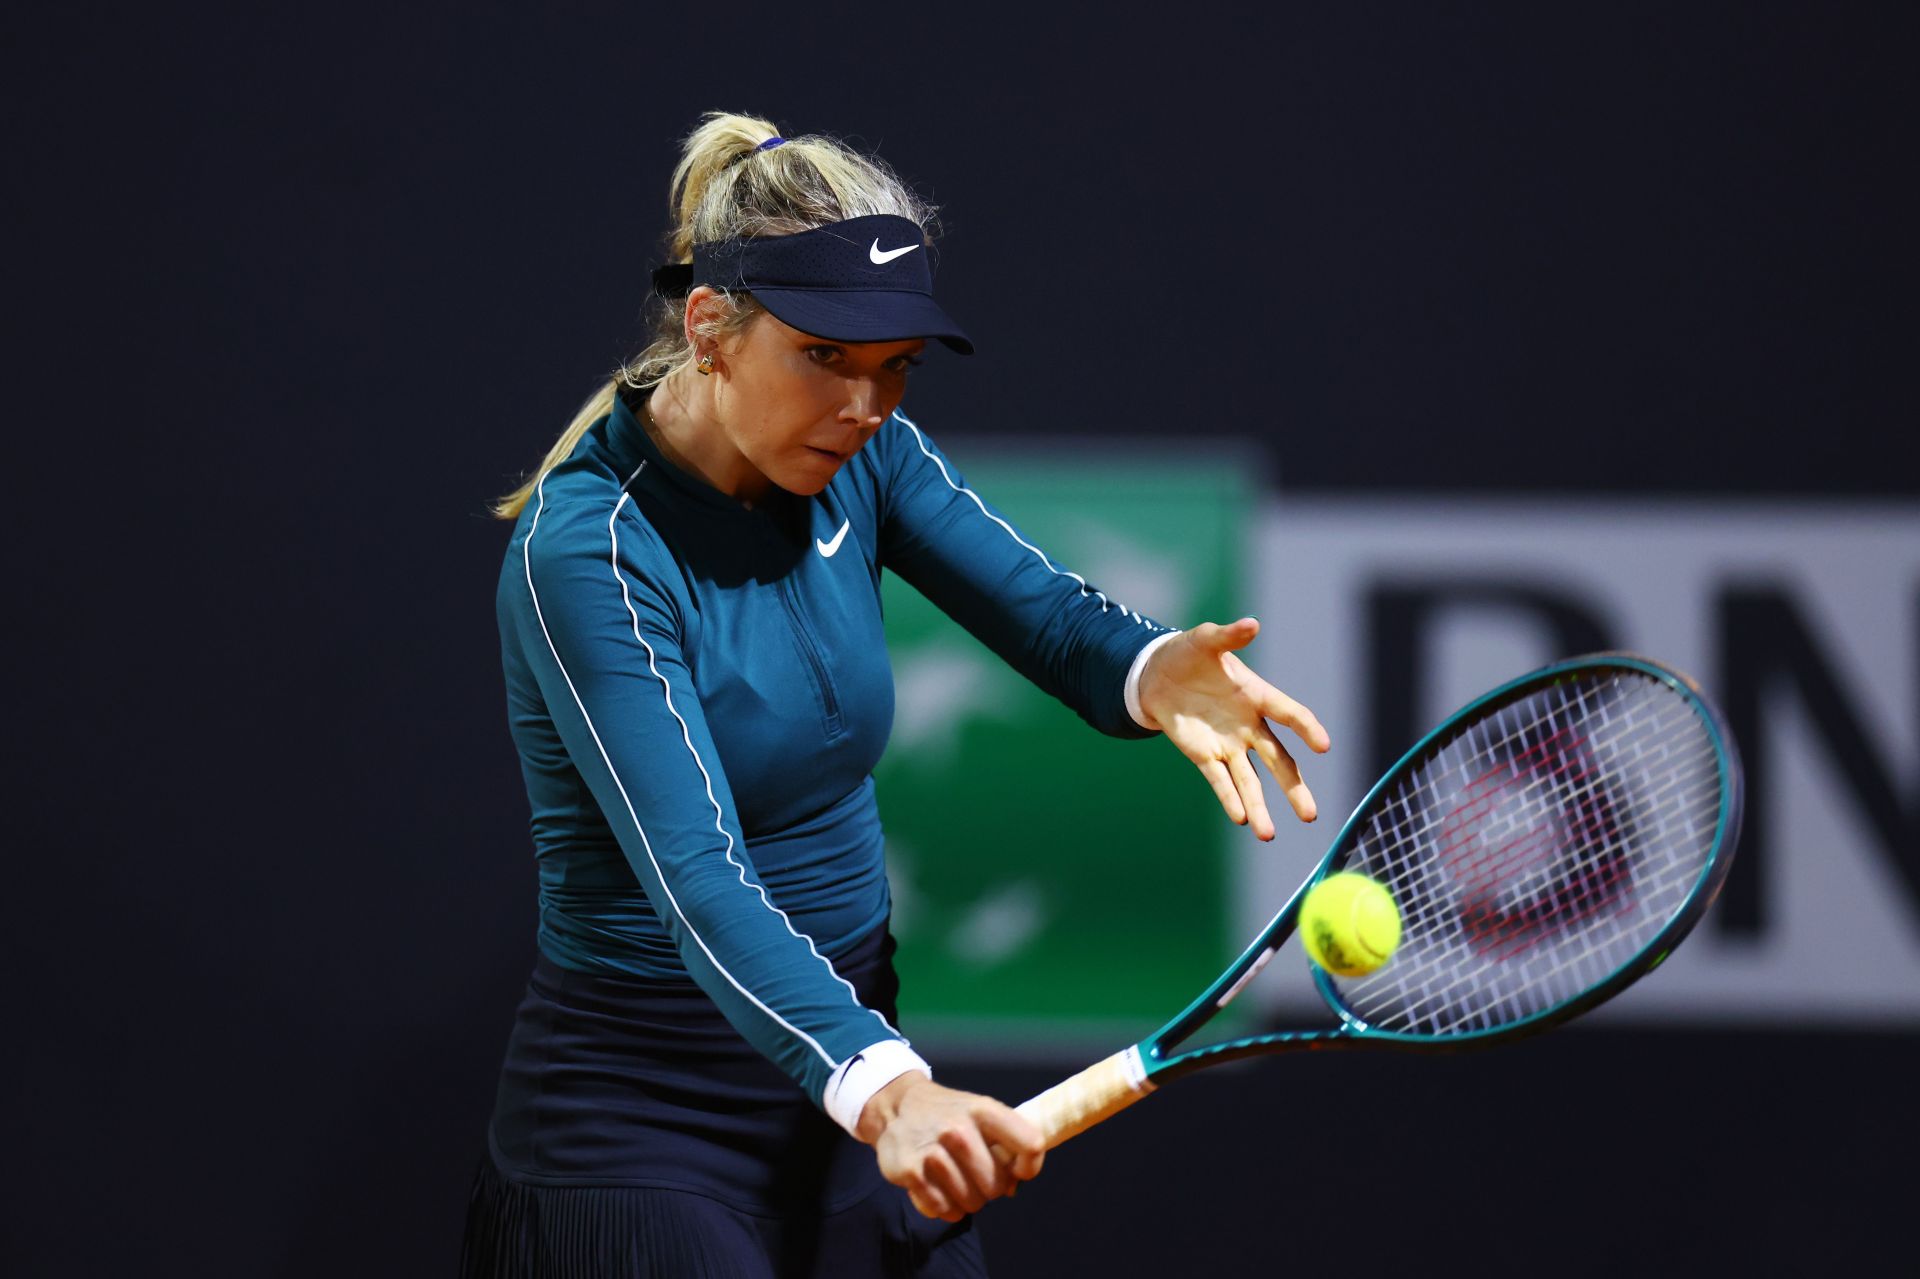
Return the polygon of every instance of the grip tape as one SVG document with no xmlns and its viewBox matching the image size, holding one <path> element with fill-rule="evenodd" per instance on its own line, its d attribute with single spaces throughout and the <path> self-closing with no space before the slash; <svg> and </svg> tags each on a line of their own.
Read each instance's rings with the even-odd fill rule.
<svg viewBox="0 0 1920 1279">
<path fill-rule="evenodd" d="M 1087 1068 L 1021 1104 L 1016 1110 L 1041 1128 L 1049 1150 L 1128 1107 L 1154 1089 L 1148 1080 L 1136 1045 L 1130 1047 Z"/>
</svg>

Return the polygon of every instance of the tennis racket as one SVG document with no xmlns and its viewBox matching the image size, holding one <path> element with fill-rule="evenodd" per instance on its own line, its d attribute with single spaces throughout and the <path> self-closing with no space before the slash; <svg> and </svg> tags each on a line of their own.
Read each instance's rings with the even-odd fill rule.
<svg viewBox="0 0 1920 1279">
<path fill-rule="evenodd" d="M 1560 662 L 1505 684 L 1462 708 L 1400 759 L 1360 802 L 1318 867 L 1247 949 L 1184 1011 L 1149 1036 L 1022 1104 L 1018 1109 L 1043 1130 L 1049 1149 L 1108 1118 L 1166 1083 L 1219 1062 L 1297 1050 L 1372 1048 L 1443 1050 L 1504 1041 L 1548 1029 L 1598 1005 L 1659 965 L 1706 911 L 1724 880 L 1737 841 L 1742 805 L 1741 772 L 1732 738 L 1718 713 L 1692 680 L 1641 656 L 1605 653 Z M 1403 941 L 1385 966 L 1362 977 L 1337 977 L 1316 966 L 1312 978 L 1338 1023 L 1328 1028 L 1258 1034 L 1179 1052 L 1178 1048 L 1250 984 L 1293 932 L 1302 900 L 1314 883 L 1338 871 L 1358 871 L 1388 887 L 1403 917 Z"/>
</svg>

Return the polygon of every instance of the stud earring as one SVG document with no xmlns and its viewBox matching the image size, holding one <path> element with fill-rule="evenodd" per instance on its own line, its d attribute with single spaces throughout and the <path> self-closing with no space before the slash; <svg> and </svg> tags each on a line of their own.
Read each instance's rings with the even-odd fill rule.
<svg viewBox="0 0 1920 1279">
<path fill-rule="evenodd" d="M 698 362 L 697 366 L 697 371 L 703 376 L 710 375 L 713 369 L 713 357 L 710 353 L 702 356 Z"/>
</svg>

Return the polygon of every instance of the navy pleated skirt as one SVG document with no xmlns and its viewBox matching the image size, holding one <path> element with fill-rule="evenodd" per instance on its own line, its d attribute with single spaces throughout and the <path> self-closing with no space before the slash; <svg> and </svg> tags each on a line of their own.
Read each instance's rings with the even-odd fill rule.
<svg viewBox="0 0 1920 1279">
<path fill-rule="evenodd" d="M 986 1274 L 970 1219 L 955 1226 L 923 1217 L 879 1174 L 872 1151 L 843 1133 L 794 1083 L 740 1037 L 698 986 L 568 970 L 542 956 L 537 962 L 510 1038 L 484 1156 L 472 1187 L 461 1270 L 470 1279 L 641 1279 L 715 1276 L 727 1279 L 855 1279 L 862 1276 L 971 1277 Z M 898 989 L 891 937 L 883 926 L 834 962 L 867 1004 L 894 1020 Z"/>
</svg>

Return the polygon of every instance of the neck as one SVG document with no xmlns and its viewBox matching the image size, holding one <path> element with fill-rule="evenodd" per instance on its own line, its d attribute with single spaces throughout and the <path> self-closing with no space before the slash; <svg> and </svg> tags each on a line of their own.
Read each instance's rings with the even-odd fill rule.
<svg viewBox="0 0 1920 1279">
<path fill-rule="evenodd" d="M 750 507 L 771 485 L 732 444 L 721 425 L 712 378 L 693 378 L 683 370 L 659 384 L 647 400 L 643 423 L 656 446 L 671 464 Z"/>
</svg>

